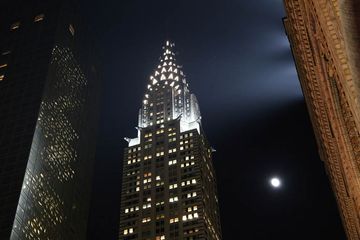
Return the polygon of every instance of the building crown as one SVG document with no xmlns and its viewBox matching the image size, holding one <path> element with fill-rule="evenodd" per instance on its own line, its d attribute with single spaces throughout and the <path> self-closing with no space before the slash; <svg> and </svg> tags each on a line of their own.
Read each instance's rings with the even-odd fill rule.
<svg viewBox="0 0 360 240">
<path fill-rule="evenodd" d="M 138 136 L 140 136 L 140 129 L 167 122 L 172 120 L 179 119 L 181 131 L 187 131 L 193 129 L 197 129 L 200 134 L 201 117 L 198 102 L 195 95 L 190 93 L 188 84 L 186 80 L 186 76 L 183 72 L 181 65 L 177 64 L 175 50 L 175 44 L 169 41 L 166 41 L 163 47 L 163 52 L 159 59 L 159 63 L 150 76 L 144 96 L 142 106 L 139 111 L 139 123 L 138 121 L 139 131 Z M 129 139 L 129 145 L 134 145 L 141 140 L 139 139 Z"/>
</svg>

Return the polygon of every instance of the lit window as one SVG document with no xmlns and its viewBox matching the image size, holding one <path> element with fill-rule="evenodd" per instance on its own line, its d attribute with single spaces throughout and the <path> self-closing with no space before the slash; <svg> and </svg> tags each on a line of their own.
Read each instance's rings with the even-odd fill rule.
<svg viewBox="0 0 360 240">
<path fill-rule="evenodd" d="M 159 129 L 161 130 L 157 130 L 156 134 L 159 134 L 164 133 L 164 129 Z"/>
<path fill-rule="evenodd" d="M 0 67 L 0 68 L 4 68 L 8 66 L 6 63 L 5 64 L 1 64 Z"/>
<path fill-rule="evenodd" d="M 0 75 L 0 81 L 3 81 L 5 77 L 4 75 Z"/>
<path fill-rule="evenodd" d="M 172 184 L 174 185 L 169 185 L 169 189 L 174 189 L 178 187 L 178 185 L 176 184 Z"/>
<path fill-rule="evenodd" d="M 197 193 L 195 192 L 191 193 L 189 193 L 187 194 L 187 198 L 196 197 L 197 195 Z"/>
<path fill-rule="evenodd" d="M 164 185 L 164 182 L 158 182 L 157 181 L 156 186 L 160 186 Z"/>
<path fill-rule="evenodd" d="M 44 14 L 40 14 L 36 16 L 35 15 L 34 22 L 38 22 L 43 20 L 45 16 Z"/>
<path fill-rule="evenodd" d="M 153 157 L 150 155 L 146 156 L 145 155 L 144 160 L 152 159 L 151 158 Z"/>
<path fill-rule="evenodd" d="M 143 182 L 144 184 L 149 183 L 151 183 L 151 178 L 147 178 L 149 179 L 144 179 Z"/>
<path fill-rule="evenodd" d="M 16 22 L 11 25 L 11 30 L 15 30 L 19 28 L 20 26 L 20 22 Z"/>
<path fill-rule="evenodd" d="M 151 207 L 151 203 L 147 203 L 149 204 L 144 204 L 143 207 L 143 209 L 146 209 Z"/>
<path fill-rule="evenodd" d="M 73 37 L 75 33 L 75 30 L 72 24 L 69 25 L 69 30 L 72 35 Z"/>
<path fill-rule="evenodd" d="M 172 165 L 177 163 L 177 162 L 176 158 L 175 160 L 169 161 L 169 165 Z"/>
<path fill-rule="evenodd" d="M 197 211 L 195 210 L 197 210 L 197 206 L 192 206 L 194 207 L 188 207 L 187 212 Z"/>
<path fill-rule="evenodd" d="M 178 197 L 173 197 L 169 199 L 170 204 L 171 203 L 176 202 L 178 201 Z"/>
<path fill-rule="evenodd" d="M 157 158 L 159 156 L 163 156 L 164 154 L 164 152 L 158 152 L 160 153 L 156 153 Z"/>
<path fill-rule="evenodd" d="M 164 205 L 164 202 L 160 202 L 156 203 L 156 206 L 163 205 Z"/>
<path fill-rule="evenodd" d="M 178 222 L 180 220 L 177 218 L 174 218 L 170 219 L 170 224 Z"/>
<path fill-rule="evenodd" d="M 133 228 L 128 228 L 130 229 L 125 229 L 123 233 L 125 235 L 127 235 L 133 233 L 134 229 L 133 231 Z"/>
<path fill-rule="evenodd" d="M 184 215 L 182 218 L 183 222 L 184 221 L 195 219 L 199 217 L 198 214 L 199 213 L 195 213 L 193 214 Z"/>
<path fill-rule="evenodd" d="M 176 152 L 176 148 L 172 148 L 174 149 L 170 149 L 169 152 L 170 153 L 175 153 Z"/>
</svg>

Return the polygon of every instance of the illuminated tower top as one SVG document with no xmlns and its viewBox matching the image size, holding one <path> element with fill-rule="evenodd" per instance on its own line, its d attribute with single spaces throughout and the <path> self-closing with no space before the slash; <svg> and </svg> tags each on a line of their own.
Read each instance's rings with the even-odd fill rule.
<svg viewBox="0 0 360 240">
<path fill-rule="evenodd" d="M 201 116 L 197 100 L 195 95 L 190 93 L 188 84 L 186 80 L 186 75 L 183 73 L 182 66 L 177 64 L 176 59 L 176 55 L 174 50 L 175 44 L 168 41 L 166 41 L 160 60 L 159 64 L 155 69 L 153 73 L 150 77 L 139 114 L 138 132 L 142 128 L 144 128 L 179 118 L 180 120 L 181 132 L 196 129 L 200 133 Z M 126 138 L 130 146 L 138 144 L 140 140 L 139 138 L 130 139 Z"/>
<path fill-rule="evenodd" d="M 126 139 L 130 144 L 124 151 L 121 197 L 121 207 L 119 230 L 119 240 L 138 240 L 142 239 L 163 240 L 198 239 L 221 240 L 221 230 L 216 185 L 216 178 L 212 160 L 212 149 L 206 138 L 202 128 L 199 108 L 195 95 L 191 94 L 181 66 L 177 64 L 175 57 L 174 44 L 166 40 L 158 65 L 150 77 L 139 114 L 138 138 Z"/>
</svg>

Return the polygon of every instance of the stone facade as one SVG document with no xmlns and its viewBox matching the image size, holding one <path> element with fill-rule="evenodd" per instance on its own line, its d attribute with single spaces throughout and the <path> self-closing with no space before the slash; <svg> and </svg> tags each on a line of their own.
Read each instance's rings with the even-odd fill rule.
<svg viewBox="0 0 360 240">
<path fill-rule="evenodd" d="M 359 53 L 359 42 L 353 41 L 359 36 L 359 28 L 356 24 L 356 4 L 351 4 L 352 1 L 324 0 L 284 0 L 287 13 L 284 23 L 292 49 L 299 77 L 317 141 L 320 156 L 325 165 L 340 211 L 341 216 L 348 239 L 360 239 L 360 141 L 359 80 L 356 66 Z"/>
</svg>

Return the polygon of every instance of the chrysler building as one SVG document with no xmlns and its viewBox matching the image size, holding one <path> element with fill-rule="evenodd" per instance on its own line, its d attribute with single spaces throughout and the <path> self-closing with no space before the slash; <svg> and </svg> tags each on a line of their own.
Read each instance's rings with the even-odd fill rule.
<svg viewBox="0 0 360 240">
<path fill-rule="evenodd" d="M 119 235 L 119 239 L 123 240 L 138 239 L 160 240 L 171 239 L 199 239 L 218 240 L 222 239 L 221 232 L 215 174 L 212 158 L 212 149 L 207 141 L 201 125 L 201 117 L 198 102 L 195 95 L 191 93 L 182 66 L 177 64 L 174 43 L 166 41 L 159 62 L 149 79 L 139 113 L 137 132 L 137 138 L 126 138 L 129 146 L 125 149 L 121 200 L 121 209 Z"/>
</svg>

